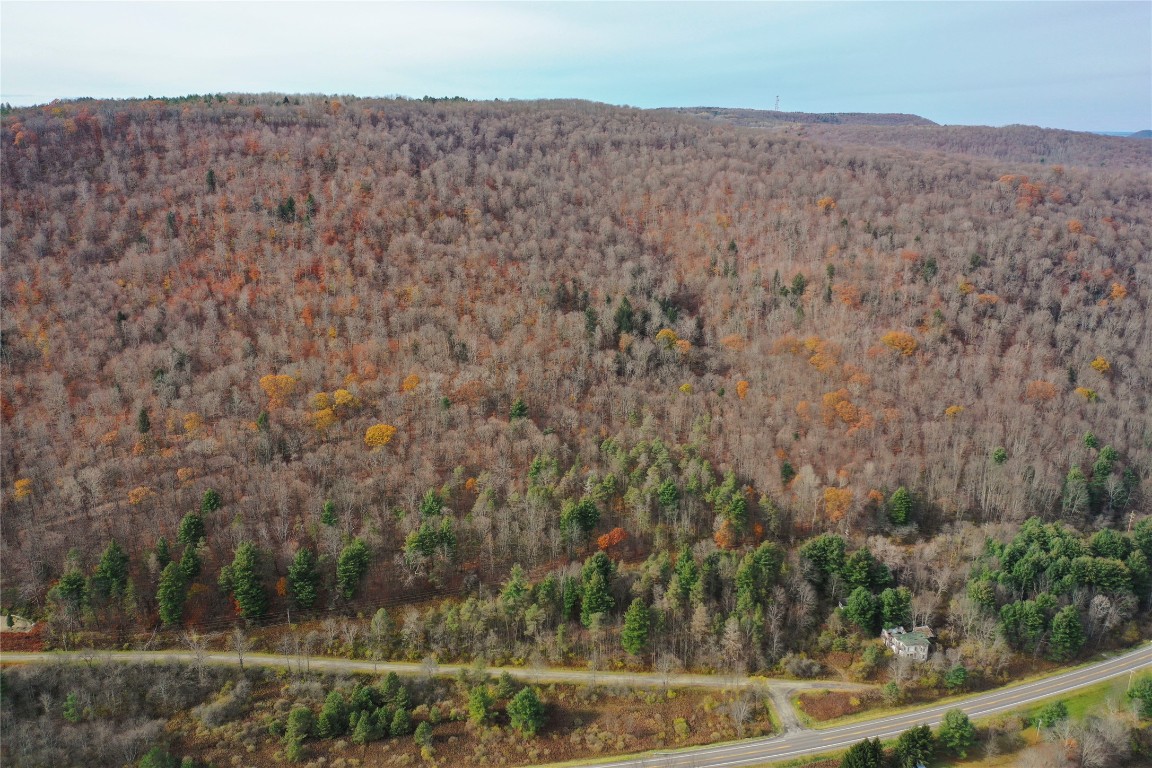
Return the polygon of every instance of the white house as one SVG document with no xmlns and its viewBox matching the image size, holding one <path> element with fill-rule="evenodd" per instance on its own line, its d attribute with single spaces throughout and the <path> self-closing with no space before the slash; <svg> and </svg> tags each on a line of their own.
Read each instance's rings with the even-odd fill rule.
<svg viewBox="0 0 1152 768">
<path fill-rule="evenodd" d="M 899 656 L 912 658 L 919 661 L 926 661 L 934 634 L 929 626 L 914 627 L 912 631 L 906 631 L 901 627 L 882 630 L 881 634 L 884 644 Z"/>
</svg>

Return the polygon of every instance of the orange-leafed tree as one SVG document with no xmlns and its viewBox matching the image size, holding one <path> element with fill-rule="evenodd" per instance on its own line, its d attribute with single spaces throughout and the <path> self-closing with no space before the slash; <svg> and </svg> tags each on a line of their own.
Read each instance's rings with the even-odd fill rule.
<svg viewBox="0 0 1152 768">
<path fill-rule="evenodd" d="M 860 417 L 860 411 L 849 399 L 850 392 L 844 387 L 836 391 L 827 393 L 822 396 L 821 414 L 825 425 L 832 426 L 838 421 L 847 424 L 854 424 Z"/>
<path fill-rule="evenodd" d="M 1058 391 L 1055 385 L 1050 382 L 1043 380 L 1033 380 L 1026 385 L 1024 397 L 1027 401 L 1036 403 L 1047 402 L 1055 398 Z"/>
<path fill-rule="evenodd" d="M 131 505 L 137 505 L 141 504 L 145 501 L 156 496 L 156 492 L 152 488 L 145 486 L 139 486 L 130 490 L 128 494 L 128 500 Z"/>
<path fill-rule="evenodd" d="M 896 350 L 905 356 L 909 356 L 913 354 L 917 348 L 918 344 L 915 338 L 909 333 L 898 331 L 892 331 L 885 334 L 881 337 L 881 342 L 890 348 Z"/>
<path fill-rule="evenodd" d="M 738 398 L 742 400 L 745 399 L 749 387 L 749 383 L 743 379 L 737 382 L 735 389 Z"/>
<path fill-rule="evenodd" d="M 598 548 L 603 551 L 608 551 L 622 544 L 628 537 L 627 532 L 621 527 L 615 527 L 609 532 L 598 537 L 597 542 Z"/>
<path fill-rule="evenodd" d="M 731 549 L 736 545 L 737 541 L 736 533 L 730 521 L 727 517 L 723 517 L 720 521 L 719 525 L 715 527 L 713 538 L 716 545 L 722 549 Z"/>
<path fill-rule="evenodd" d="M 860 288 L 853 284 L 839 284 L 833 287 L 833 291 L 838 301 L 844 305 L 853 309 L 857 309 L 862 305 L 863 293 Z"/>
<path fill-rule="evenodd" d="M 745 349 L 747 343 L 744 337 L 739 334 L 731 334 L 724 337 L 720 340 L 720 344 L 725 348 L 734 351 L 741 351 Z"/>
</svg>

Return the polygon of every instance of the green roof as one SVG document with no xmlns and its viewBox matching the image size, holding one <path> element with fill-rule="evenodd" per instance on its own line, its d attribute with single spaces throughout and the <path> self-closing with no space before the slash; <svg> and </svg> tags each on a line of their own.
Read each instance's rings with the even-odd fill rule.
<svg viewBox="0 0 1152 768">
<path fill-rule="evenodd" d="M 907 646 L 920 645 L 926 646 L 930 644 L 929 638 L 924 634 L 920 632 L 913 631 L 904 633 L 896 636 L 899 640 Z"/>
</svg>

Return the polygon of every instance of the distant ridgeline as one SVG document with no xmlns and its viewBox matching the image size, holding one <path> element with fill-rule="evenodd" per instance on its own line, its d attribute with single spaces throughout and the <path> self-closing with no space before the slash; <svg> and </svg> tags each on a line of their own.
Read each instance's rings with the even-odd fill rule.
<svg viewBox="0 0 1152 768">
<path fill-rule="evenodd" d="M 941 125 L 917 115 L 857 113 L 813 113 L 707 107 L 689 107 L 652 110 L 745 128 L 771 129 L 826 143 L 861 146 L 901 148 L 916 151 L 942 152 L 1019 163 L 1055 164 L 1115 168 L 1146 168 L 1152 161 L 1152 145 L 1128 140 L 1132 138 L 1152 138 L 1152 131 L 1142 131 L 1126 135 L 1080 132 L 1019 125 L 997 127 L 966 125 Z"/>
<path fill-rule="evenodd" d="M 886 126 L 935 126 L 939 124 L 919 116 L 906 114 L 854 113 L 815 113 L 729 108 L 703 107 L 689 107 L 658 110 L 729 123 L 745 127 L 766 127 L 771 125 L 790 124 L 869 125 Z"/>
</svg>

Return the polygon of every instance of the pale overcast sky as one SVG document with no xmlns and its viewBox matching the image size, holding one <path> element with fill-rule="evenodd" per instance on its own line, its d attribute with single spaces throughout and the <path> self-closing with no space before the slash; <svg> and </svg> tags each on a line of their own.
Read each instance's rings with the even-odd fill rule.
<svg viewBox="0 0 1152 768">
<path fill-rule="evenodd" d="M 915 113 L 941 123 L 1001 125 L 1020 123 L 1078 130 L 1131 131 L 1152 128 L 1152 2 L 644 2 L 390 3 L 368 2 L 7 2 L 0 2 L 0 99 L 20 106 L 79 96 L 119 98 L 213 92 L 268 92 L 504 98 L 570 97 L 643 107 L 704 105 L 772 109 L 778 95 L 785 111 Z"/>
</svg>

